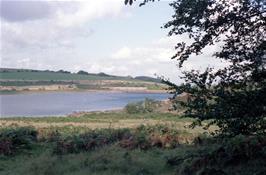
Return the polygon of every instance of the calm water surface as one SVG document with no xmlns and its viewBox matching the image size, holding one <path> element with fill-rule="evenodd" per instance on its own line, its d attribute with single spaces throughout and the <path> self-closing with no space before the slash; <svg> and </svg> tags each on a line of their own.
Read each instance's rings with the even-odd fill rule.
<svg viewBox="0 0 266 175">
<path fill-rule="evenodd" d="M 167 99 L 171 95 L 162 93 L 129 93 L 117 92 L 113 93 L 107 92 L 49 92 L 45 93 L 18 94 L 6 95 L 0 95 L 0 111 L 1 117 L 24 116 L 43 116 L 60 115 L 64 115 L 79 111 L 86 111 L 107 110 L 121 108 L 130 102 L 134 102 L 142 100 L 146 98 L 150 98 L 158 100 L 162 100 Z"/>
</svg>

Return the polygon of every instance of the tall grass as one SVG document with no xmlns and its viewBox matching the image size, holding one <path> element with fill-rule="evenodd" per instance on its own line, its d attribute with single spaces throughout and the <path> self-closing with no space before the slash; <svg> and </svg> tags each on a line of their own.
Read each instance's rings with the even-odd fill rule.
<svg viewBox="0 0 266 175">
<path fill-rule="evenodd" d="M 245 137 L 241 135 L 233 138 L 214 138 L 204 135 L 199 137 L 195 137 L 187 132 L 180 131 L 160 125 L 155 126 L 141 126 L 135 129 L 110 129 L 85 131 L 81 133 L 63 133 L 68 131 L 59 130 L 50 135 L 46 133 L 42 139 L 38 139 L 41 131 L 37 131 L 32 128 L 9 128 L 0 130 L 0 143 L 4 140 L 10 139 L 17 149 L 13 154 L 8 154 L 0 155 L 0 174 L 5 175 L 9 174 L 16 175 L 24 174 L 31 175 L 52 175 L 63 174 L 70 175 L 74 174 L 78 175 L 93 174 L 98 175 L 107 174 L 127 174 L 132 175 L 141 174 L 148 175 L 152 174 L 157 175 L 189 175 L 193 174 L 202 175 L 210 175 L 214 174 L 223 175 L 249 175 L 253 174 L 258 175 L 266 174 L 266 136 L 259 136 Z M 26 145 L 33 145 L 37 143 L 37 147 L 28 146 L 24 147 Z M 26 148 L 27 152 L 18 152 Z"/>
</svg>

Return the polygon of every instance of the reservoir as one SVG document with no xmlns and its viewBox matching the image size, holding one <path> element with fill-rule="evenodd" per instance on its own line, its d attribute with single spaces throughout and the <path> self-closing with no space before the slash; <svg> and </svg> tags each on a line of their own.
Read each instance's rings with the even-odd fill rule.
<svg viewBox="0 0 266 175">
<path fill-rule="evenodd" d="M 99 111 L 117 109 L 123 108 L 126 104 L 143 100 L 147 98 L 158 100 L 164 100 L 170 97 L 170 94 L 164 93 L 147 93 L 107 92 L 56 92 L 34 93 L 17 94 L 7 95 L 0 95 L 0 117 L 15 117 L 19 116 L 24 117 L 31 116 L 37 116 L 41 117 L 48 116 L 58 116 L 70 114 L 74 112 L 87 111 Z"/>
</svg>

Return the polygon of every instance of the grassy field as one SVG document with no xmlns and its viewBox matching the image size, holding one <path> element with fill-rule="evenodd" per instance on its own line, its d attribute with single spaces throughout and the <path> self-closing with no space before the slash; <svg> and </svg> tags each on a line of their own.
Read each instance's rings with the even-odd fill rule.
<svg viewBox="0 0 266 175">
<path fill-rule="evenodd" d="M 116 122 L 120 120 L 132 120 L 130 119 L 139 120 L 151 120 L 166 121 L 170 121 L 177 122 L 175 121 L 186 122 L 190 122 L 193 120 L 188 118 L 183 118 L 173 113 L 153 113 L 133 114 L 129 114 L 123 111 L 117 110 L 118 111 L 102 112 L 93 112 L 82 114 L 75 118 L 75 114 L 69 116 L 63 117 L 21 117 L 7 118 L 3 118 L 0 120 L 11 121 L 19 121 L 30 122 L 28 121 L 37 122 L 45 122 L 49 123 L 54 122 L 78 122 L 82 123 L 91 122 L 112 122 L 110 121 Z"/>
<path fill-rule="evenodd" d="M 160 84 L 160 80 L 154 78 L 142 76 L 136 77 L 135 78 L 126 76 L 116 76 L 108 75 L 103 73 L 95 74 L 88 73 L 87 75 L 83 74 L 61 72 L 45 71 L 32 70 L 16 69 L 5 69 L 1 68 L 0 71 L 0 93 L 3 94 L 10 93 L 16 91 L 20 92 L 27 91 L 43 91 L 60 90 L 58 91 L 67 90 L 110 90 L 131 91 L 157 91 L 163 90 L 167 87 L 161 83 Z"/>
<path fill-rule="evenodd" d="M 153 82 L 160 83 L 160 80 L 159 80 L 155 78 L 143 76 L 138 76 L 134 78 L 129 76 L 118 76 L 110 75 L 103 73 L 97 73 L 99 74 L 93 73 L 82 74 L 67 72 L 68 71 L 63 72 L 47 71 L 34 70 L 22 69 L 10 69 L 0 68 L 0 79 L 5 80 L 28 80 L 49 81 L 60 81 L 66 80 L 70 81 L 79 80 L 129 80 L 139 82 Z"/>
<path fill-rule="evenodd" d="M 47 80 L 45 81 L 56 80 L 80 80 L 111 80 L 124 79 L 128 79 L 125 77 L 117 77 L 107 76 L 91 75 L 86 75 L 65 73 L 49 72 L 1 72 L 1 79 L 6 80 L 37 80 L 42 81 Z"/>
<path fill-rule="evenodd" d="M 75 175 L 163 175 L 261 175 L 266 173 L 266 137 L 262 135 L 248 137 L 241 135 L 231 138 L 226 138 L 214 137 L 212 134 L 220 128 L 214 126 L 207 130 L 197 127 L 192 129 L 189 126 L 194 120 L 190 118 L 185 118 L 180 115 L 180 111 L 172 112 L 164 109 L 170 107 L 163 102 L 146 99 L 145 101 L 128 104 L 123 110 L 118 110 L 102 112 L 78 113 L 63 117 L 27 117 L 5 118 L 0 118 L 0 175 L 19 175 L 23 174 L 32 175 L 59 175 L 57 174 Z"/>
<path fill-rule="evenodd" d="M 0 174 L 91 174 L 145 174 L 149 173 L 156 174 L 173 174 L 173 168 L 166 165 L 165 158 L 166 153 L 160 154 L 165 151 L 158 148 L 152 148 L 145 151 L 136 145 L 134 149 L 125 148 L 122 146 L 118 146 L 118 142 L 122 143 L 122 140 L 117 140 L 111 135 L 120 130 L 121 134 L 130 132 L 135 133 L 141 126 L 145 127 L 137 134 L 140 144 L 150 129 L 155 128 L 160 132 L 167 127 L 171 128 L 171 132 L 176 133 L 174 128 L 179 127 L 181 133 L 186 134 L 190 140 L 199 133 L 197 129 L 197 133 L 190 133 L 184 130 L 184 121 L 188 122 L 192 119 L 183 119 L 179 117 L 175 118 L 176 114 L 166 113 L 151 113 L 131 114 L 121 111 L 113 112 L 99 112 L 77 115 L 79 116 L 56 117 L 34 118 L 2 118 L 0 121 L 2 132 L 7 129 L 9 133 L 17 129 L 25 127 L 37 132 L 38 141 L 33 141 L 28 148 L 24 148 L 9 155 L 2 155 L 0 162 Z M 76 154 L 70 153 L 62 154 L 55 153 L 60 139 L 74 139 L 73 137 L 87 133 L 93 133 L 95 138 L 98 134 L 106 139 L 111 139 L 110 143 L 98 146 L 89 151 L 76 150 Z M 21 134 L 23 131 L 19 131 Z M 30 133 L 28 130 L 26 133 Z M 170 151 L 168 154 L 171 155 Z"/>
<path fill-rule="evenodd" d="M 83 175 L 87 174 L 98 175 L 122 175 L 126 174 L 133 175 L 172 175 L 176 174 L 185 175 L 197 174 L 202 175 L 223 174 L 230 174 L 249 175 L 254 174 L 261 175 L 266 173 L 266 138 L 263 136 L 249 137 L 240 136 L 225 139 L 212 137 L 209 133 L 219 128 L 213 128 L 206 130 L 199 128 L 192 129 L 187 127 L 193 120 L 188 118 L 184 118 L 172 113 L 128 113 L 124 111 L 110 111 L 108 112 L 97 112 L 85 114 L 76 114 L 71 116 L 61 117 L 31 118 L 5 118 L 0 119 L 0 175 L 6 175 L 10 174 L 15 175 L 27 174 L 28 175 L 56 175 L 60 174 L 73 175 Z"/>
</svg>

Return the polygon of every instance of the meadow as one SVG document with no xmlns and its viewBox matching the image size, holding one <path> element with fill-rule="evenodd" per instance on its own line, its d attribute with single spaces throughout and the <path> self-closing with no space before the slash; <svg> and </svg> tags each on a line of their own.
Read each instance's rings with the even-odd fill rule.
<svg viewBox="0 0 266 175">
<path fill-rule="evenodd" d="M 85 174 L 102 175 L 107 175 L 111 174 L 122 175 L 126 174 L 133 175 L 171 175 L 178 174 L 183 175 L 198 174 L 202 175 L 221 174 L 237 174 L 245 175 L 254 174 L 261 175 L 266 173 L 266 139 L 262 136 L 247 137 L 240 135 L 233 138 L 221 138 L 212 136 L 212 133 L 219 128 L 215 127 L 205 130 L 199 127 L 192 129 L 188 127 L 194 119 L 188 118 L 184 118 L 177 113 L 164 111 L 159 112 L 155 110 L 158 108 L 157 103 L 152 101 L 142 109 L 143 103 L 136 103 L 127 105 L 124 110 L 100 112 L 82 113 L 78 113 L 68 116 L 63 117 L 23 118 L 1 118 L 0 123 L 0 174 L 5 175 L 9 174 L 16 175 L 24 174 L 31 175 L 47 175 L 69 174 L 81 175 Z"/>
<path fill-rule="evenodd" d="M 166 86 L 161 83 L 158 79 L 150 77 L 140 76 L 135 78 L 128 76 L 117 76 L 109 75 L 104 73 L 100 73 L 96 74 L 92 73 L 81 74 L 77 73 L 72 73 L 65 71 L 45 71 L 35 70 L 13 69 L 6 69 L 2 68 L 0 71 L 0 84 L 1 86 L 0 93 L 5 94 L 3 93 L 14 92 L 31 91 L 64 90 L 111 90 L 142 91 L 146 90 L 153 91 L 163 90 Z"/>
<path fill-rule="evenodd" d="M 48 81 L 53 80 L 97 80 L 110 79 L 108 80 L 117 79 L 125 79 L 127 78 L 117 77 L 107 76 L 103 76 L 95 74 L 88 75 L 76 74 L 66 73 L 50 72 L 46 72 L 42 71 L 38 72 L 30 72 L 22 71 L 20 72 L 1 72 L 1 79 L 6 80 L 39 80 L 44 81 L 44 80 Z"/>
</svg>

